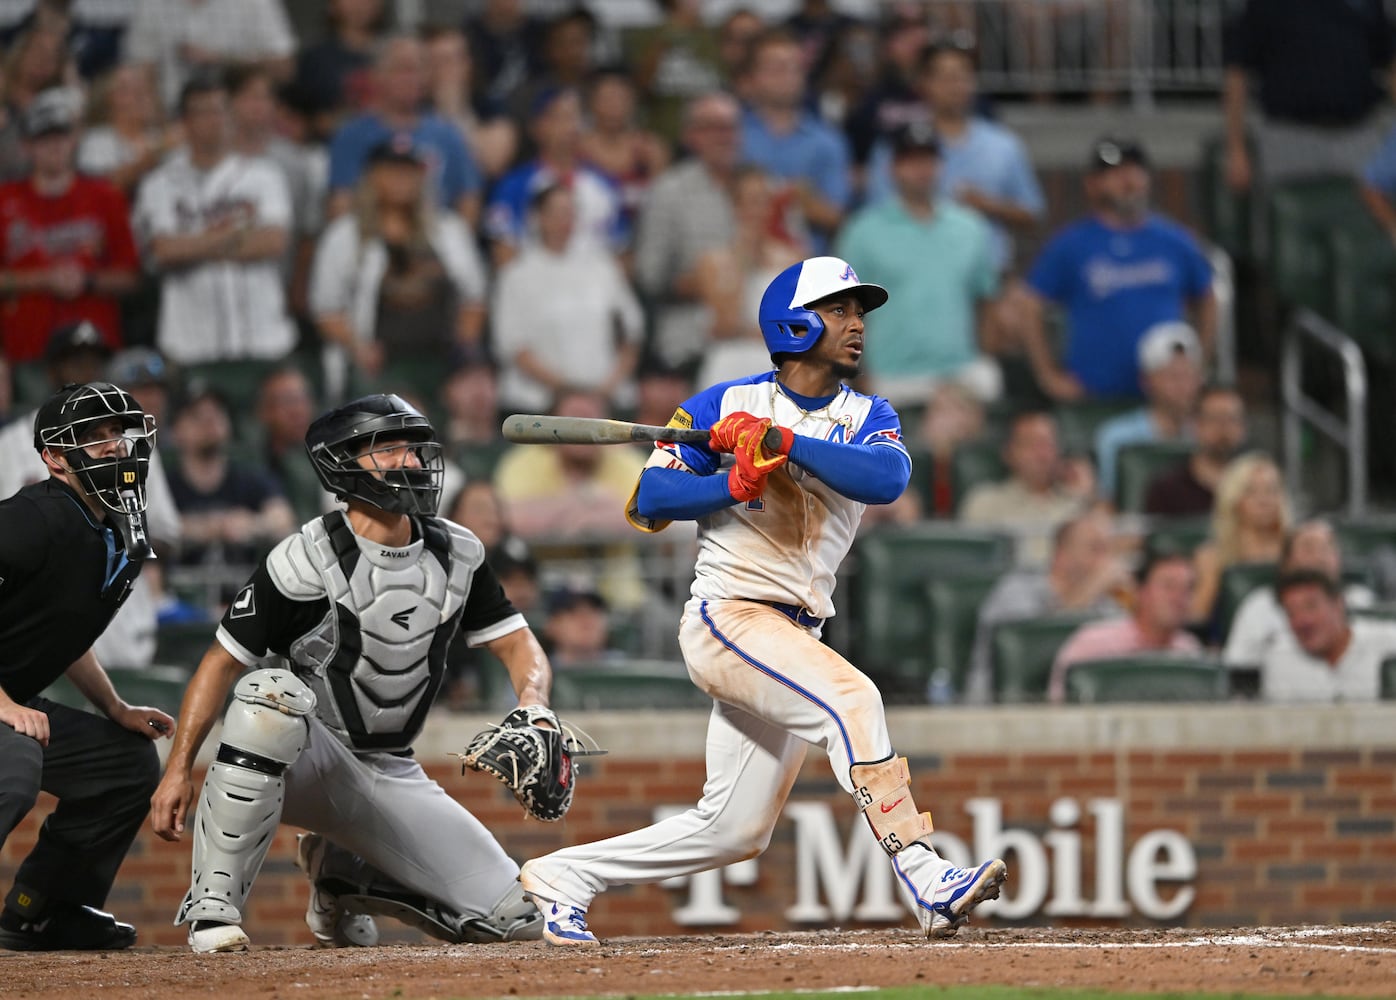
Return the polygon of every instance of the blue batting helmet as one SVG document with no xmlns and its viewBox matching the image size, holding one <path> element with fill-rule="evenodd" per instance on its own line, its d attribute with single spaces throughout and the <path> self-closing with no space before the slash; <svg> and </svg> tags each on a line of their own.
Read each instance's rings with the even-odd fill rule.
<svg viewBox="0 0 1396 1000">
<path fill-rule="evenodd" d="M 888 291 L 879 285 L 860 282 L 851 265 L 836 257 L 822 256 L 807 259 L 784 270 L 771 281 L 763 295 L 759 308 L 759 324 L 767 349 L 773 356 L 780 353 L 803 353 L 811 348 L 825 330 L 823 319 L 808 307 L 824 298 L 850 292 L 858 299 L 866 312 L 878 308 L 888 300 Z"/>
</svg>

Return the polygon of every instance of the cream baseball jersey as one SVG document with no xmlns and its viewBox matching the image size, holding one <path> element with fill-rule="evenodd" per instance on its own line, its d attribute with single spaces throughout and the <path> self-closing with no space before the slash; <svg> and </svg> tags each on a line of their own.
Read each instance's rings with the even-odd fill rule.
<svg viewBox="0 0 1396 1000">
<path fill-rule="evenodd" d="M 699 552 L 691 594 L 697 598 L 771 601 L 797 605 L 820 619 L 834 616 L 832 598 L 836 571 L 850 548 L 866 505 L 841 495 L 806 470 L 789 461 L 770 476 L 761 498 L 723 508 L 698 520 Z M 730 413 L 741 411 L 768 418 L 800 435 L 837 443 L 880 446 L 896 451 L 910 465 L 896 412 L 884 398 L 860 394 L 842 385 L 832 399 L 812 400 L 790 394 L 770 372 L 706 388 L 678 409 L 672 425 L 709 428 Z M 679 469 L 706 476 L 730 465 L 733 458 L 715 453 L 705 445 L 659 443 L 646 466 Z M 633 499 L 628 513 L 632 524 L 644 531 L 659 531 L 667 524 L 640 516 Z"/>
</svg>

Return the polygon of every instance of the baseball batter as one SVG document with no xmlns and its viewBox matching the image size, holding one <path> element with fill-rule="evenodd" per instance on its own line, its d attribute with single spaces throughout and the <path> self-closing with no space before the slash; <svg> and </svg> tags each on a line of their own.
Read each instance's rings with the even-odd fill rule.
<svg viewBox="0 0 1396 1000">
<path fill-rule="evenodd" d="M 280 821 L 315 831 L 300 837 L 297 862 L 313 881 L 306 920 L 320 945 L 369 945 L 378 939 L 371 913 L 388 913 L 448 942 L 536 939 L 542 930 L 538 908 L 523 898 L 515 864 L 481 823 L 424 773 L 410 752 L 444 676 L 446 648 L 457 631 L 497 655 L 510 674 L 521 705 L 543 711 L 552 675 L 543 651 L 484 560 L 484 546 L 470 531 L 437 517 L 443 471 L 441 447 L 427 419 L 396 396 L 372 395 L 318 417 L 306 434 L 307 449 L 323 484 L 349 507 L 313 520 L 275 547 L 232 602 L 189 687 L 164 778 L 151 801 L 153 829 L 165 840 L 179 840 L 194 796 L 190 773 L 197 750 L 228 702 L 217 758 L 207 773 L 192 827 L 192 884 L 175 920 L 190 925 L 189 944 L 196 953 L 244 950 L 249 940 L 242 928 L 245 902 Z"/>
<path fill-rule="evenodd" d="M 543 938 L 557 945 L 596 945 L 585 918 L 591 899 L 611 885 L 661 881 L 754 857 L 764 851 L 810 744 L 820 745 L 893 865 L 898 882 L 927 936 L 951 936 L 980 901 L 997 896 L 1007 868 L 998 858 L 970 868 L 954 868 L 931 847 L 932 820 L 913 803 L 906 761 L 893 751 L 879 691 L 867 676 L 819 641 L 824 620 L 831 616 L 836 570 L 850 547 L 865 505 L 892 503 L 908 485 L 911 466 L 895 412 L 885 400 L 856 393 L 841 382 L 858 374 L 865 340 L 864 314 L 888 301 L 886 289 L 859 281 L 851 266 L 835 257 L 814 257 L 788 268 L 770 283 L 759 306 L 760 328 L 777 370 L 714 386 L 693 397 L 674 414 L 675 425 L 711 428 L 708 445 L 660 444 L 640 477 L 629 514 L 640 530 L 657 531 L 676 518 L 697 520 L 700 540 L 695 582 L 680 625 L 680 643 L 692 680 L 715 699 L 707 740 L 707 783 L 695 808 L 650 827 L 604 841 L 566 848 L 524 864 L 520 884 L 544 912 Z M 783 443 L 775 455 L 765 450 L 761 439 L 771 425 L 780 428 Z"/>
</svg>

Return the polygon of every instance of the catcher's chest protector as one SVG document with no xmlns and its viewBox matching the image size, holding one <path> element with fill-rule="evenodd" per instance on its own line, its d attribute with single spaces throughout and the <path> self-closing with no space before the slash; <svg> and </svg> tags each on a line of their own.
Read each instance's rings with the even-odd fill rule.
<svg viewBox="0 0 1396 1000">
<path fill-rule="evenodd" d="M 284 591 L 304 590 L 308 568 L 318 577 L 320 594 L 329 598 L 330 608 L 321 623 L 290 646 L 292 668 L 315 690 L 318 717 L 346 746 L 358 751 L 395 751 L 407 749 L 419 733 L 443 679 L 447 647 L 457 628 L 475 570 L 483 563 L 483 548 L 476 539 L 433 518 L 416 519 L 421 538 L 405 548 L 393 549 L 357 537 L 341 514 L 334 512 L 303 527 L 304 546 L 279 547 L 268 560 L 268 571 L 281 582 L 284 573 L 296 577 L 295 584 Z M 293 565 L 306 557 L 311 567 Z"/>
</svg>

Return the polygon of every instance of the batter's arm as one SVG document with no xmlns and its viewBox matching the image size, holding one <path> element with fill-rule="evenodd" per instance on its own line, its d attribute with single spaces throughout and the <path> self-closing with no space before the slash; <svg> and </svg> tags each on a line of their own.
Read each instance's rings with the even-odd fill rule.
<svg viewBox="0 0 1396 1000">
<path fill-rule="evenodd" d="M 905 451 L 890 444 L 843 444 L 805 436 L 796 435 L 789 454 L 790 461 L 812 473 L 825 484 L 843 496 L 860 503 L 880 505 L 894 502 L 905 490 L 910 480 L 911 462 Z"/>
<path fill-rule="evenodd" d="M 530 628 L 524 627 L 485 643 L 485 647 L 501 661 L 507 670 L 521 706 L 537 705 L 548 707 L 552 676 L 550 661 Z"/>
<path fill-rule="evenodd" d="M 187 688 L 180 709 L 176 730 L 164 775 L 151 800 L 151 819 L 154 832 L 164 840 L 180 841 L 188 810 L 194 799 L 192 776 L 193 763 L 215 720 L 221 716 L 233 685 L 245 667 L 220 642 L 214 642 L 205 654 Z"/>
<path fill-rule="evenodd" d="M 731 494 L 728 475 L 720 472 L 707 475 L 699 475 L 685 468 L 665 468 L 652 466 L 643 471 L 639 481 L 637 499 L 638 510 L 642 516 L 656 520 L 696 520 L 737 502 Z"/>
</svg>

